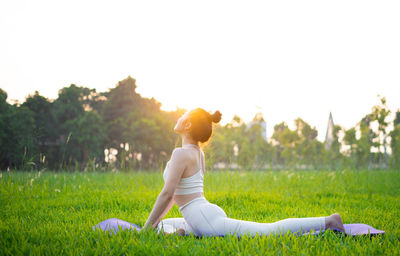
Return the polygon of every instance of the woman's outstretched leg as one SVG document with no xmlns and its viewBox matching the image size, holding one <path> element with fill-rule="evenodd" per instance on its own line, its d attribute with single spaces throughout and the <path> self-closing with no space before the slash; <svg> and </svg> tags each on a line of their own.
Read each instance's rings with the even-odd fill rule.
<svg viewBox="0 0 400 256">
<path fill-rule="evenodd" d="M 280 234 L 284 234 L 288 232 L 297 234 L 301 234 L 306 233 L 312 230 L 325 230 L 325 217 L 310 217 L 308 218 L 290 218 L 271 223 L 261 223 L 249 221 L 238 220 L 229 218 L 225 218 L 221 223 L 224 227 L 224 233 L 227 234 L 227 233 L 241 235 L 248 234 L 253 236 L 257 234 L 261 235 Z"/>
<path fill-rule="evenodd" d="M 328 228 L 335 228 L 344 231 L 343 225 L 338 214 L 334 214 L 330 216 L 326 217 L 292 218 L 279 221 L 272 223 L 261 223 L 228 218 L 223 209 L 216 205 L 210 203 L 204 198 L 194 199 L 190 204 L 179 208 L 186 222 L 193 230 L 196 235 L 204 235 L 209 236 L 233 234 L 240 236 L 246 234 L 253 235 L 260 234 L 258 235 L 283 234 L 289 231 L 289 232 L 299 234 L 310 232 L 311 230 L 322 231 Z"/>
<path fill-rule="evenodd" d="M 218 229 L 219 230 L 223 229 L 225 234 L 227 233 L 240 235 L 249 234 L 253 236 L 257 234 L 261 235 L 280 234 L 284 234 L 288 232 L 300 235 L 311 231 L 312 230 L 316 231 L 320 230 L 321 231 L 325 230 L 329 228 L 333 228 L 338 229 L 344 232 L 344 228 L 339 214 L 334 214 L 327 217 L 319 217 L 297 218 L 290 218 L 282 220 L 272 223 L 262 223 L 247 221 L 238 220 L 225 217 L 223 221 L 219 220 L 220 226 Z"/>
</svg>

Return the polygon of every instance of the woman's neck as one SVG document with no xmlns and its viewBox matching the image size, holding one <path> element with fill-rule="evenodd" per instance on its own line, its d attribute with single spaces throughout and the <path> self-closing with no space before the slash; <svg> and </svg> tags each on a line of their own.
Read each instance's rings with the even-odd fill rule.
<svg viewBox="0 0 400 256">
<path fill-rule="evenodd" d="M 186 136 L 182 136 L 182 146 L 189 145 L 189 144 L 199 146 L 198 144 L 199 143 L 194 140 Z"/>
</svg>

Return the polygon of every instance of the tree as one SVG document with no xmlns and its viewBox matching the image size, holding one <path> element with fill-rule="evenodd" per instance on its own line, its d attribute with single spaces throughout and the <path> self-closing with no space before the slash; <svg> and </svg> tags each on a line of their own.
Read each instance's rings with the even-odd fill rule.
<svg viewBox="0 0 400 256">
<path fill-rule="evenodd" d="M 299 139 L 295 144 L 295 149 L 297 157 L 297 164 L 303 163 L 307 166 L 313 166 L 314 168 L 317 166 L 319 161 L 318 156 L 322 155 L 324 150 L 322 142 L 317 141 L 318 132 L 315 127 L 312 128 L 309 124 L 300 118 L 295 120 L 295 124 L 297 133 Z"/>
<path fill-rule="evenodd" d="M 77 118 L 73 119 L 67 123 L 70 127 L 79 132 L 72 137 L 70 146 L 76 142 L 77 148 L 75 150 L 79 148 L 80 156 L 76 156 L 80 163 L 86 163 L 90 160 L 97 158 L 102 162 L 104 158 L 104 144 L 106 136 L 103 120 L 101 116 L 97 113 L 93 111 L 88 111 L 82 115 Z"/>
<path fill-rule="evenodd" d="M 9 161 L 7 155 L 8 148 L 7 150 L 8 130 L 10 130 L 6 127 L 7 121 L 7 113 L 8 113 L 11 106 L 8 104 L 6 100 L 8 95 L 5 91 L 0 88 L 0 170 L 9 166 Z"/>
<path fill-rule="evenodd" d="M 54 167 L 58 153 L 57 141 L 58 137 L 57 127 L 53 110 L 53 104 L 46 98 L 42 96 L 36 91 L 34 95 L 29 95 L 21 106 L 26 107 L 32 111 L 34 116 L 35 124 L 34 136 L 36 140 L 38 148 L 38 154 L 34 160 L 38 164 L 44 166 L 49 164 L 50 166 Z"/>
<path fill-rule="evenodd" d="M 227 127 L 229 124 L 222 126 L 219 124 L 214 125 L 212 138 L 209 144 L 204 149 L 204 151 L 207 155 L 206 161 L 206 165 L 210 168 L 215 164 L 220 163 L 230 166 L 234 161 L 234 142 L 232 134 L 232 129 Z"/>
<path fill-rule="evenodd" d="M 348 146 L 349 148 L 347 151 L 348 157 L 350 157 L 351 165 L 354 167 L 358 166 L 357 165 L 357 158 L 356 160 L 358 147 L 356 136 L 356 131 L 355 127 L 353 127 L 345 131 L 344 138 L 343 137 L 344 144 Z"/>
<path fill-rule="evenodd" d="M 395 115 L 395 118 L 393 122 L 394 129 L 390 132 L 391 142 L 390 144 L 392 153 L 390 164 L 392 167 L 398 169 L 400 166 L 400 110 L 398 110 Z"/>
<path fill-rule="evenodd" d="M 104 119 L 107 125 L 107 147 L 118 149 L 117 160 L 125 165 L 125 161 L 132 161 L 134 166 L 142 168 L 158 167 L 161 163 L 172 150 L 178 137 L 174 134 L 173 129 L 175 123 L 178 117 L 179 110 L 175 113 L 168 113 L 160 110 L 161 104 L 153 98 L 149 99 L 141 97 L 136 91 L 136 80 L 130 77 L 118 82 L 116 87 L 110 90 L 108 94 L 108 98 L 104 105 L 103 111 Z M 139 155 L 141 156 L 140 162 L 134 157 Z M 128 145 L 128 150 L 124 150 L 124 145 Z"/>
<path fill-rule="evenodd" d="M 373 116 L 371 114 L 367 114 L 358 124 L 359 125 L 360 137 L 357 142 L 358 144 L 358 167 L 363 167 L 368 166 L 368 168 L 372 168 L 371 167 L 374 162 L 373 155 L 371 152 L 371 148 L 374 147 L 379 147 L 379 143 L 377 141 L 376 143 L 377 133 L 375 133 L 371 127 L 371 124 L 373 120 Z"/>
<path fill-rule="evenodd" d="M 387 106 L 385 97 L 378 96 L 380 99 L 380 104 L 373 107 L 371 115 L 372 119 L 373 120 L 378 122 L 378 148 L 379 152 L 384 154 L 385 163 L 385 167 L 387 167 L 388 163 L 387 148 L 387 143 L 388 133 L 387 129 L 389 124 L 388 119 L 387 121 L 389 115 L 391 112 Z M 383 147 L 383 152 L 381 152 L 381 151 Z"/>
<path fill-rule="evenodd" d="M 134 122 L 139 119 L 141 115 L 139 113 L 141 97 L 136 92 L 136 80 L 130 77 L 118 82 L 117 86 L 109 91 L 107 100 L 104 104 L 103 114 L 105 122 L 107 126 L 107 147 L 118 149 L 121 145 L 130 142 L 131 146 L 133 141 L 128 141 L 128 139 L 132 140 L 131 131 Z M 127 136 L 131 137 L 127 138 Z M 120 159 L 119 155 L 118 159 Z"/>
<path fill-rule="evenodd" d="M 57 126 L 59 154 L 58 155 L 60 166 L 77 164 L 83 166 L 91 159 L 96 159 L 101 162 L 103 161 L 103 156 L 105 133 L 105 128 L 102 117 L 96 111 L 91 109 L 93 97 L 89 97 L 97 92 L 93 89 L 82 87 L 71 84 L 70 87 L 65 87 L 59 91 L 59 95 L 54 104 L 55 119 L 57 120 Z"/>
<path fill-rule="evenodd" d="M 332 133 L 333 137 L 331 141 L 331 145 L 330 145 L 329 149 L 325 150 L 325 158 L 323 162 L 325 166 L 330 167 L 328 168 L 333 168 L 337 169 L 341 167 L 343 160 L 343 156 L 341 153 L 341 142 L 339 141 L 339 137 L 340 133 L 344 132 L 344 129 L 339 125 L 335 125 L 334 124 Z"/>
<path fill-rule="evenodd" d="M 0 168 L 2 169 L 10 167 L 20 167 L 25 168 L 28 166 L 32 167 L 33 164 L 32 159 L 37 155 L 37 145 L 34 134 L 35 127 L 34 116 L 33 112 L 24 106 L 10 105 L 6 102 L 7 94 L 4 90 L 0 89 Z"/>
<path fill-rule="evenodd" d="M 252 157 L 251 159 L 252 165 L 256 168 L 260 168 L 265 166 L 269 161 L 270 148 L 266 140 L 263 135 L 265 127 L 265 122 L 262 113 L 256 113 L 252 121 L 248 126 L 246 130 L 246 136 L 248 137 L 250 148 L 250 153 Z"/>
<path fill-rule="evenodd" d="M 290 130 L 285 122 L 280 123 L 274 126 L 274 132 L 272 138 L 277 148 L 277 163 L 286 165 L 291 166 L 295 165 L 296 159 L 295 145 L 299 140 L 300 138 L 297 131 Z"/>
</svg>

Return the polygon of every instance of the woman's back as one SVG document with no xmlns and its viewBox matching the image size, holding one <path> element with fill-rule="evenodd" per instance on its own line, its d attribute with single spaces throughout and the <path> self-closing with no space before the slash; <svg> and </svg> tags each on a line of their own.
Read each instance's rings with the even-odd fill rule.
<svg viewBox="0 0 400 256">
<path fill-rule="evenodd" d="M 205 163 L 204 159 L 204 155 L 200 147 L 196 145 L 192 144 L 186 144 L 181 147 L 183 148 L 177 148 L 184 154 L 181 154 L 182 160 L 185 164 L 183 172 L 179 183 L 175 191 L 174 196 L 175 201 L 179 207 L 193 199 L 198 197 L 203 196 L 203 184 L 205 168 L 204 167 Z M 169 170 L 169 161 L 163 174 L 164 180 Z"/>
</svg>

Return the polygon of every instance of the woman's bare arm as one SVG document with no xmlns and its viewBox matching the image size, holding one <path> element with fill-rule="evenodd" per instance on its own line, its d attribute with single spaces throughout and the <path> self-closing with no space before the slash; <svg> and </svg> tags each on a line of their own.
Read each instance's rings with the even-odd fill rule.
<svg viewBox="0 0 400 256">
<path fill-rule="evenodd" d="M 174 199 L 171 199 L 171 200 L 164 211 L 156 221 L 154 224 L 155 227 L 158 226 L 159 223 L 170 210 L 174 204 L 175 203 Z"/>
<path fill-rule="evenodd" d="M 152 227 L 154 229 L 163 216 L 165 216 L 173 205 L 173 195 L 177 186 L 178 185 L 185 168 L 185 153 L 182 148 L 178 148 L 173 151 L 170 162 L 168 167 L 169 169 L 166 178 L 164 186 L 158 197 L 148 218 L 146 222 L 143 227 L 145 229 Z"/>
</svg>

